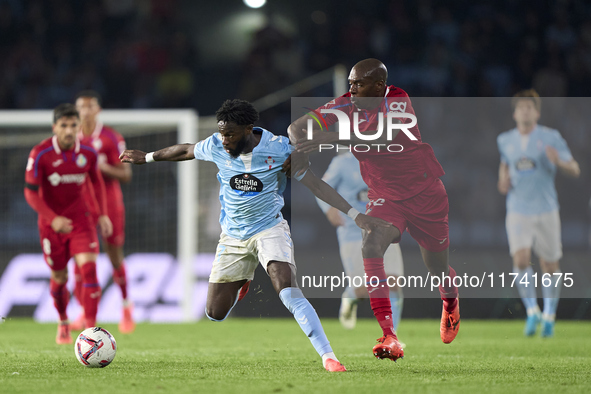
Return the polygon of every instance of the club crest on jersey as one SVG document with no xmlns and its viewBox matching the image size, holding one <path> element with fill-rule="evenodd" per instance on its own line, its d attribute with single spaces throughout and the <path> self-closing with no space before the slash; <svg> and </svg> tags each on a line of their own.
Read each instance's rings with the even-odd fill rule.
<svg viewBox="0 0 591 394">
<path fill-rule="evenodd" d="M 76 164 L 79 168 L 83 168 L 87 163 L 87 159 L 83 154 L 79 154 L 76 159 Z"/>
<path fill-rule="evenodd" d="M 270 155 L 265 161 L 265 163 L 269 165 L 269 169 L 272 169 L 272 164 L 276 162 L 275 161 Z"/>
<path fill-rule="evenodd" d="M 242 174 L 234 176 L 230 180 L 230 185 L 233 190 L 238 194 L 242 196 L 254 196 L 260 193 L 263 189 L 263 184 L 261 180 L 250 174 Z"/>
</svg>

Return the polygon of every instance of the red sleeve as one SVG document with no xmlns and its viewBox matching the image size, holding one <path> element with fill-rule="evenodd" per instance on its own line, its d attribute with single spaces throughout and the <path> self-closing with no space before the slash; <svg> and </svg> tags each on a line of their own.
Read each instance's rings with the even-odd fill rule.
<svg viewBox="0 0 591 394">
<path fill-rule="evenodd" d="M 95 192 L 89 194 L 94 195 L 93 201 L 94 199 L 98 204 L 98 211 L 99 215 L 107 215 L 106 196 L 106 191 L 104 182 L 103 178 L 98 169 L 97 162 L 97 157 L 95 156 L 94 160 L 90 167 L 88 174 L 92 185 L 92 189 L 91 191 Z"/>
<path fill-rule="evenodd" d="M 25 187 L 24 192 L 25 198 L 28 203 L 39 215 L 45 219 L 50 223 L 52 222 L 54 218 L 58 216 L 45 202 L 39 194 L 39 190 L 33 190 L 29 187 Z"/>
<path fill-rule="evenodd" d="M 56 216 L 58 216 L 46 203 L 42 198 L 39 193 L 40 180 L 43 173 L 43 168 L 37 147 L 34 147 L 29 156 L 26 168 L 25 181 L 25 187 L 24 192 L 25 198 L 29 205 L 42 217 L 51 223 Z"/>
<path fill-rule="evenodd" d="M 39 162 L 41 157 L 39 155 L 38 148 L 36 145 L 31 151 L 27 161 L 25 177 L 25 182 L 30 185 L 34 185 L 38 187 L 41 183 L 43 168 L 41 167 Z"/>
<path fill-rule="evenodd" d="M 119 166 L 123 164 L 119 158 L 120 155 L 126 148 L 125 140 L 123 138 L 119 133 L 112 129 L 108 129 L 109 134 L 107 138 L 109 139 L 108 150 L 104 152 L 107 156 L 107 163 L 113 166 Z"/>
</svg>

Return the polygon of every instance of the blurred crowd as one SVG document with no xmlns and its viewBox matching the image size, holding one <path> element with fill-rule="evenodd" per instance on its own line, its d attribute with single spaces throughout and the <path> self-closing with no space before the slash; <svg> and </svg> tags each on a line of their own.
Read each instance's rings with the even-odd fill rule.
<svg viewBox="0 0 591 394">
<path fill-rule="evenodd" d="M 51 108 L 62 102 L 70 101 L 79 90 L 89 88 L 101 92 L 108 107 L 117 108 L 186 107 L 190 105 L 196 67 L 195 50 L 188 37 L 176 27 L 177 0 L 115 0 L 89 1 L 61 0 L 0 0 L 0 51 L 3 55 L 0 61 L 0 108 L 34 109 Z"/>
<path fill-rule="evenodd" d="M 289 77 L 293 70 L 285 70 L 285 56 L 275 56 L 290 50 L 289 63 L 297 65 L 302 63 L 304 72 L 320 71 L 338 63 L 350 66 L 364 58 L 375 57 L 383 61 L 390 71 L 390 82 L 403 87 L 415 97 L 422 96 L 510 96 L 517 90 L 533 87 L 543 96 L 588 96 L 591 90 L 591 2 L 580 0 L 527 1 L 496 0 L 480 1 L 458 0 L 453 1 L 415 0 L 372 1 L 360 4 L 335 1 L 322 2 L 300 25 L 303 42 L 291 41 L 286 37 L 281 37 L 279 27 L 262 29 L 247 62 L 250 69 L 249 76 L 260 79 L 265 88 Z M 303 56 L 303 62 L 293 59 L 298 52 Z"/>
<path fill-rule="evenodd" d="M 362 58 L 377 57 L 389 67 L 392 83 L 402 86 L 413 96 L 509 96 L 520 88 L 534 87 L 543 96 L 588 96 L 591 87 L 591 4 L 583 0 L 526 1 L 496 0 L 469 1 L 401 0 L 344 3 L 336 0 L 302 1 L 296 6 L 269 2 L 266 7 L 267 25 L 252 33 L 251 45 L 241 63 L 232 65 L 233 73 L 219 67 L 202 68 L 194 38 L 199 30 L 184 11 L 190 0 L 114 0 L 86 1 L 64 0 L 0 0 L 0 108 L 51 108 L 57 103 L 69 100 L 80 89 L 92 88 L 103 94 L 107 106 L 113 108 L 187 107 L 200 104 L 198 78 L 207 89 L 217 80 L 235 88 L 224 89 L 223 96 L 233 95 L 253 100 L 309 75 L 340 63 L 350 66 Z M 288 29 L 273 15 L 286 14 L 295 29 Z M 237 1 L 236 8 L 246 7 Z"/>
</svg>

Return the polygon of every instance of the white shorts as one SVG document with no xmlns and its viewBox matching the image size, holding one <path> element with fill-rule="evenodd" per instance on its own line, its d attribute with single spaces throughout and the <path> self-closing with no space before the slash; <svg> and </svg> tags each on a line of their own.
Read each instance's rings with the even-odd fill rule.
<svg viewBox="0 0 591 394">
<path fill-rule="evenodd" d="M 555 211 L 534 215 L 526 215 L 515 213 L 508 213 L 506 217 L 506 227 L 510 249 L 510 253 L 512 256 L 518 251 L 522 249 L 532 249 L 538 257 L 550 262 L 558 262 L 562 256 L 561 227 L 559 212 Z"/>
<path fill-rule="evenodd" d="M 362 255 L 362 240 L 344 243 L 340 245 L 340 254 L 344 270 L 346 275 L 351 277 L 356 276 L 362 277 L 365 274 Z M 397 244 L 391 244 L 386 251 L 384 258 L 384 263 L 385 273 L 388 275 L 402 276 L 404 273 L 402 256 L 400 246 Z"/>
<path fill-rule="evenodd" d="M 277 261 L 290 263 L 295 267 L 293 248 L 288 222 L 284 219 L 282 222 L 269 229 L 263 231 L 246 240 L 240 240 L 222 233 L 219 242 L 209 278 L 209 283 L 226 283 L 253 279 L 255 270 L 259 261 L 266 272 L 269 261 Z"/>
</svg>

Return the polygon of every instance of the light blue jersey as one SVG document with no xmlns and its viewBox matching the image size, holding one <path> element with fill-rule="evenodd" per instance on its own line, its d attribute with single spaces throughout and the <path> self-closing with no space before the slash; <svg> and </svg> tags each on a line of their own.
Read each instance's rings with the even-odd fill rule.
<svg viewBox="0 0 591 394">
<path fill-rule="evenodd" d="M 368 188 L 361 177 L 359 161 L 349 152 L 345 154 L 340 154 L 334 157 L 322 179 L 333 188 L 354 208 L 364 214 L 368 200 L 367 194 Z M 347 242 L 358 241 L 362 240 L 362 233 L 360 228 L 356 225 L 354 221 L 342 212 L 341 215 L 344 219 L 346 225 L 337 227 L 337 237 L 340 244 Z M 316 199 L 320 207 L 325 214 L 331 206 L 320 200 Z"/>
<path fill-rule="evenodd" d="M 546 147 L 550 146 L 556 149 L 561 160 L 568 161 L 572 160 L 572 155 L 565 141 L 557 130 L 538 125 L 529 135 L 524 150 L 522 146 L 522 136 L 516 128 L 505 132 L 499 135 L 497 140 L 502 162 L 508 165 L 511 182 L 511 187 L 507 195 L 507 212 L 511 212 L 528 215 L 539 214 L 560 209 L 558 202 L 554 181 L 557 166 L 548 160 L 546 153 Z"/>
<path fill-rule="evenodd" d="M 220 133 L 216 133 L 195 145 L 194 154 L 196 159 L 215 162 L 219 170 L 217 176 L 220 186 L 219 198 L 221 203 L 220 223 L 223 233 L 231 237 L 244 240 L 281 222 L 283 218 L 280 211 L 284 205 L 283 192 L 286 186 L 287 179 L 285 174 L 281 172 L 282 165 L 293 150 L 287 137 L 277 136 L 266 130 L 255 126 L 252 131 L 256 134 L 262 134 L 259 144 L 249 154 L 241 154 L 238 158 L 234 158 L 224 150 Z"/>
</svg>

